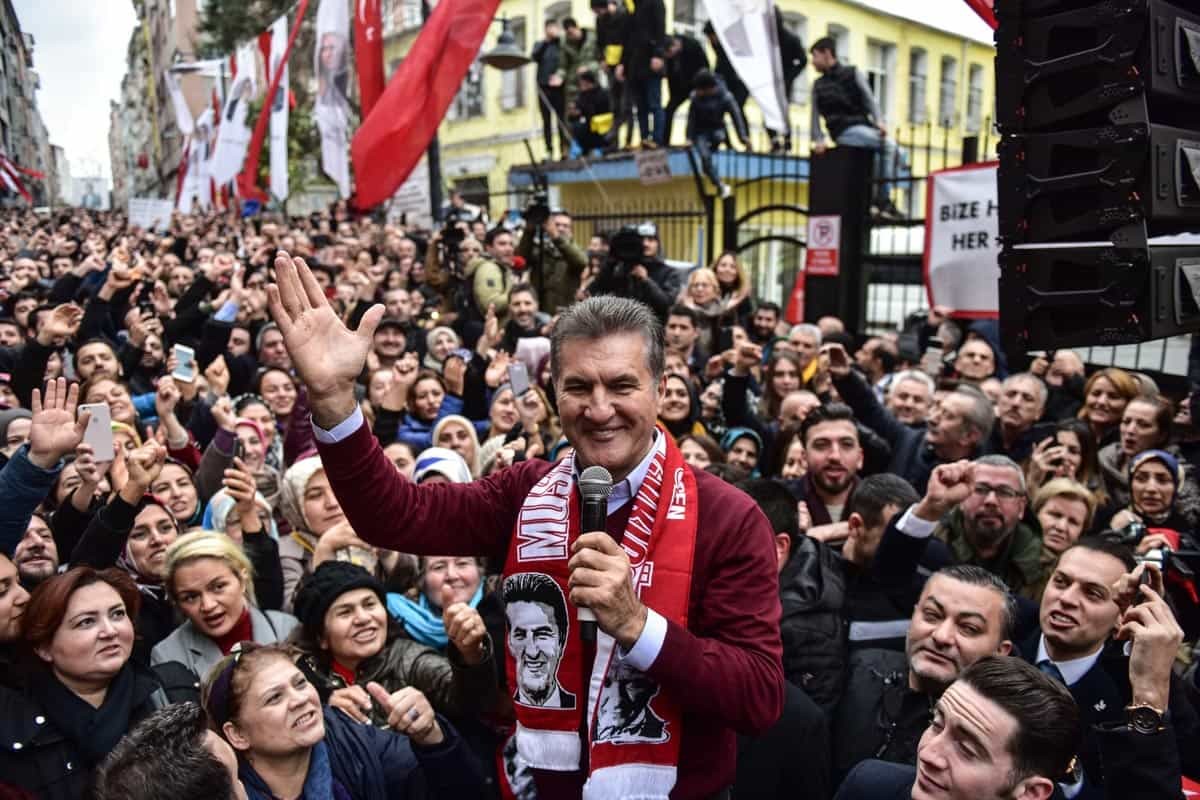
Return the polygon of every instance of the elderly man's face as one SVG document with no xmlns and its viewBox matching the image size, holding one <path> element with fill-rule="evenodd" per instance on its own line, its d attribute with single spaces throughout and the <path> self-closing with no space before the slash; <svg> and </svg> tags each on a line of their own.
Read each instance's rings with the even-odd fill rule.
<svg viewBox="0 0 1200 800">
<path fill-rule="evenodd" d="M 802 366 L 806 368 L 811 361 L 816 357 L 818 350 L 817 338 L 809 332 L 805 331 L 794 331 L 789 336 L 789 341 L 793 346 L 802 363 Z"/>
<path fill-rule="evenodd" d="M 1044 409 L 1041 389 L 1036 378 L 1014 376 L 1004 382 L 997 405 L 997 415 L 1002 425 L 1010 429 L 1020 431 L 1028 430 L 1041 416 Z"/>
<path fill-rule="evenodd" d="M 904 380 L 893 385 L 888 393 L 887 405 L 897 419 L 906 424 L 912 425 L 924 422 L 928 414 L 932 398 L 928 385 L 918 380 Z"/>
</svg>

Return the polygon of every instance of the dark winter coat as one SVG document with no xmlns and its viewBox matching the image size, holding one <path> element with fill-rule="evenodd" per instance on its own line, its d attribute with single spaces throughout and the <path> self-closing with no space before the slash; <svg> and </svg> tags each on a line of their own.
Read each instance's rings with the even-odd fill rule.
<svg viewBox="0 0 1200 800">
<path fill-rule="evenodd" d="M 847 655 L 843 609 L 845 602 L 845 578 L 840 559 L 831 549 L 815 540 L 802 535 L 780 575 L 780 589 L 782 612 L 780 627 L 783 644 L 783 663 L 785 676 L 789 682 L 801 688 L 827 713 L 834 711 L 841 693 Z"/>
<path fill-rule="evenodd" d="M 631 17 L 622 57 L 626 80 L 645 80 L 655 76 L 651 69 L 650 62 L 653 57 L 665 59 L 666 37 L 665 19 L 666 13 L 663 0 L 639 0 Z"/>
<path fill-rule="evenodd" d="M 358 723 L 336 709 L 324 707 L 325 737 L 319 745 L 323 754 L 314 753 L 302 796 L 305 800 L 337 797 L 332 787 L 334 780 L 355 800 L 404 800 L 408 798 L 478 798 L 483 796 L 483 784 L 479 766 L 453 727 L 443 718 L 437 719 L 446 737 L 441 744 L 428 748 L 414 746 L 406 736 Z M 272 800 L 273 796 L 265 783 L 245 760 L 239 759 L 239 775 L 250 799 Z"/>
<path fill-rule="evenodd" d="M 56 716 L 50 706 L 65 707 L 61 700 L 67 690 L 52 677 L 45 675 L 33 677 L 23 689 L 0 688 L 0 783 L 20 787 L 45 800 L 78 800 L 83 797 L 92 770 L 100 760 L 86 756 L 87 748 L 54 721 Z M 151 669 L 129 661 L 125 668 L 132 673 L 132 699 L 124 731 L 128 731 L 155 711 L 171 703 L 199 700 L 199 687 L 194 676 L 178 665 L 165 665 Z"/>
</svg>

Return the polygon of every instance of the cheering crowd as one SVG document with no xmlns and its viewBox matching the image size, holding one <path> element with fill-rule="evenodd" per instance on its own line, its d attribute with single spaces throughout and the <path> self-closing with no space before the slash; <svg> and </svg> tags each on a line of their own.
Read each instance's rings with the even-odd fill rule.
<svg viewBox="0 0 1200 800">
<path fill-rule="evenodd" d="M 1148 375 L 1087 365 L 1068 349 L 1008 363 L 991 322 L 964 323 L 938 307 L 893 335 L 865 336 L 832 317 L 789 326 L 778 305 L 757 299 L 736 253 L 687 272 L 667 263 L 653 221 L 576 243 L 566 211 L 495 228 L 456 195 L 441 231 L 414 231 L 335 208 L 303 218 L 176 216 L 156 234 L 111 213 L 6 211 L 0 227 L 0 796 L 62 798 L 758 797 L 765 798 L 1180 798 L 1183 777 L 1200 775 L 1200 690 L 1193 650 L 1200 635 L 1198 442 L 1192 395 L 1166 398 Z M 584 528 L 589 510 L 574 488 L 594 466 L 610 472 L 603 530 Z"/>
</svg>

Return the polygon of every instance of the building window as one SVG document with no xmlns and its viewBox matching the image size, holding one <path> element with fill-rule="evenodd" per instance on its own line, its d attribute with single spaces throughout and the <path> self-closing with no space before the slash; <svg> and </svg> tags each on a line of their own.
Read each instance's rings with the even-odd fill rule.
<svg viewBox="0 0 1200 800">
<path fill-rule="evenodd" d="M 883 119 L 876 122 L 883 122 L 891 117 L 890 111 L 892 104 L 892 88 L 890 74 L 894 71 L 895 51 L 895 46 L 891 44 L 868 40 L 868 47 L 866 73 L 868 82 L 876 99 Z"/>
<path fill-rule="evenodd" d="M 941 59 L 940 95 L 939 101 L 938 124 L 943 127 L 954 127 L 957 123 L 957 73 L 958 67 L 956 58 L 944 55 Z"/>
<path fill-rule="evenodd" d="M 471 65 L 449 110 L 448 117 L 452 120 L 469 119 L 483 116 L 485 112 L 484 71 L 484 66 L 477 56 Z"/>
<path fill-rule="evenodd" d="M 422 23 L 422 7 L 421 0 L 383 0 L 381 11 L 384 37 L 385 36 L 419 27 Z"/>
<path fill-rule="evenodd" d="M 545 22 L 553 21 L 561 23 L 564 18 L 571 15 L 571 3 L 567 0 L 560 0 L 547 6 L 545 10 L 543 18 Z"/>
<path fill-rule="evenodd" d="M 526 66 L 502 72 L 501 77 L 501 86 L 500 105 L 502 110 L 509 111 L 526 106 L 526 85 L 529 68 Z M 526 26 L 524 17 L 515 17 L 509 21 L 509 30 L 514 38 L 516 46 L 523 53 L 527 46 Z"/>
<path fill-rule="evenodd" d="M 708 19 L 707 11 L 702 0 L 676 0 L 674 7 L 674 33 L 681 35 L 688 35 L 703 40 L 702 34 L 703 28 Z"/>
<path fill-rule="evenodd" d="M 808 40 L 807 19 L 804 15 L 793 13 L 783 13 L 783 19 L 784 27 L 800 39 L 806 50 L 810 44 Z M 810 86 L 802 72 L 793 82 L 790 98 L 790 102 L 799 105 L 805 105 L 809 102 Z"/>
<path fill-rule="evenodd" d="M 924 124 L 928 119 L 927 95 L 928 57 L 925 50 L 918 48 L 910 50 L 909 79 L 909 109 L 908 114 L 910 123 L 917 125 Z"/>
<path fill-rule="evenodd" d="M 848 29 L 841 25 L 830 23 L 827 29 L 827 36 L 834 40 L 836 49 L 836 54 L 840 63 L 845 64 L 849 64 L 853 63 L 850 44 L 850 34 Z"/>
<path fill-rule="evenodd" d="M 968 72 L 968 85 L 966 126 L 968 131 L 972 133 L 978 133 L 982 128 L 984 81 L 984 66 L 977 64 L 970 64 Z"/>
</svg>

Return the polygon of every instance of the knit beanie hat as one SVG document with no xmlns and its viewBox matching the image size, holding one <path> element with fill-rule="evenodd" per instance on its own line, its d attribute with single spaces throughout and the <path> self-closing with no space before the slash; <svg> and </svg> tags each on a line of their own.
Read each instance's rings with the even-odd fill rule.
<svg viewBox="0 0 1200 800">
<path fill-rule="evenodd" d="M 303 512 L 303 497 L 309 481 L 315 473 L 323 468 L 320 458 L 314 455 L 297 460 L 283 475 L 280 503 L 281 511 L 294 531 L 308 531 L 308 525 Z"/>
<path fill-rule="evenodd" d="M 464 459 L 456 452 L 447 448 L 433 447 L 422 451 L 418 456 L 414 466 L 414 482 L 418 484 L 422 482 L 424 478 L 431 474 L 436 473 L 446 477 L 451 483 L 470 483 L 472 479 L 469 469 Z"/>
<path fill-rule="evenodd" d="M 352 590 L 366 588 L 376 594 L 381 604 L 386 604 L 386 592 L 384 586 L 362 567 L 345 561 L 325 561 L 302 580 L 296 591 L 293 601 L 294 614 L 310 633 L 319 636 L 323 631 L 325 613 L 338 597 Z"/>
</svg>

